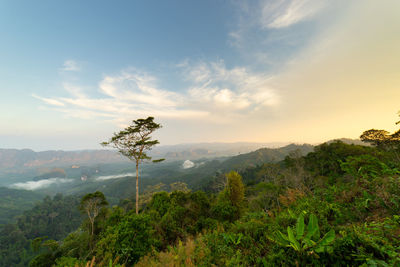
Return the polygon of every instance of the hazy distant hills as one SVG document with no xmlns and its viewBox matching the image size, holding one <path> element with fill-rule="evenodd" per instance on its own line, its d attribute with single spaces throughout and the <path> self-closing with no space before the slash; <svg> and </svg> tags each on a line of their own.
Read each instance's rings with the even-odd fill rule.
<svg viewBox="0 0 400 267">
<path fill-rule="evenodd" d="M 0 149 L 0 172 L 16 172 L 28 169 L 74 166 L 102 164 L 129 162 L 128 160 L 112 150 L 93 150 L 71 151 L 48 151 L 38 152 L 28 149 L 16 150 L 18 149 Z M 200 143 L 196 144 L 186 144 L 166 146 L 158 146 L 149 153 L 155 158 L 164 158 L 168 161 L 179 160 L 192 160 L 233 156 L 244 154 L 254 151 L 261 148 L 278 148 L 288 144 L 286 143 Z M 360 140 L 344 139 L 339 139 L 346 143 L 362 144 Z M 279 160 L 280 156 L 275 152 L 276 155 L 271 155 L 271 159 L 275 157 Z M 311 145 L 303 145 L 307 147 L 306 151 L 311 151 Z M 238 161 L 246 160 L 239 157 Z M 256 159 L 255 164 L 259 163 Z"/>
<path fill-rule="evenodd" d="M 287 146 L 279 148 L 262 148 L 252 152 L 229 157 L 213 159 L 193 160 L 194 165 L 190 168 L 183 168 L 182 161 L 168 162 L 158 165 L 152 165 L 153 167 L 144 171 L 143 176 L 144 179 L 140 179 L 139 183 L 142 188 L 159 183 L 170 184 L 178 181 L 186 183 L 191 189 L 199 189 L 209 184 L 209 183 L 217 173 L 225 173 L 234 170 L 238 171 L 266 163 L 273 162 L 277 162 L 283 160 L 291 152 L 297 150 L 304 155 L 313 150 L 313 145 L 298 145 L 292 144 Z M 69 192 L 80 193 L 84 190 L 89 191 L 100 190 L 105 193 L 107 197 L 120 198 L 131 196 L 135 193 L 135 188 L 134 184 L 135 180 L 131 177 L 123 177 L 119 179 L 112 179 L 104 181 L 104 183 L 88 183 L 74 188 Z"/>
<path fill-rule="evenodd" d="M 47 166 L 45 167 L 54 166 L 61 166 L 79 164 L 84 164 L 109 163 L 125 161 L 125 159 L 113 151 L 101 150 L 73 151 L 48 151 L 38 152 L 28 149 L 19 150 L 15 149 L 0 149 L 0 169 L 8 169 L 38 167 Z"/>
<path fill-rule="evenodd" d="M 159 146 L 154 149 L 150 154 L 154 157 L 162 157 L 168 160 L 187 160 L 185 159 L 194 160 L 204 158 L 212 158 L 219 157 L 234 156 L 240 154 L 247 153 L 264 147 L 275 148 L 281 147 L 289 143 L 253 143 L 239 142 L 237 143 L 202 143 L 186 144 L 182 144 L 167 146 Z"/>
<path fill-rule="evenodd" d="M 48 151 L 38 152 L 28 149 L 16 150 L 18 149 L 0 149 L 0 170 L 20 169 L 44 167 L 61 167 L 71 165 L 87 165 L 125 162 L 128 160 L 114 151 L 110 150 L 94 150 L 72 151 Z M 160 146 L 151 151 L 151 155 L 156 158 L 165 158 L 168 160 L 179 160 L 188 159 L 193 160 L 201 158 L 207 158 L 227 156 L 231 156 L 252 151 L 264 146 L 275 147 L 279 146 L 279 143 L 271 143 L 267 144 L 255 143 L 206 143 L 202 144 L 187 144 L 168 146 Z"/>
</svg>

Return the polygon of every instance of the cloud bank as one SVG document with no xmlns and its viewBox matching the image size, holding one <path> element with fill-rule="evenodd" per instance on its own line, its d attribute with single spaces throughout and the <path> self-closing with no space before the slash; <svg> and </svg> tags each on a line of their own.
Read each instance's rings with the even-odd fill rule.
<svg viewBox="0 0 400 267">
<path fill-rule="evenodd" d="M 124 174 L 114 175 L 104 176 L 100 176 L 94 179 L 97 181 L 103 181 L 113 179 L 118 179 L 128 177 L 132 177 L 137 175 L 133 173 L 126 173 Z"/>
<path fill-rule="evenodd" d="M 73 181 L 73 179 L 61 178 L 49 178 L 51 179 L 47 179 L 36 181 L 30 181 L 22 183 L 15 183 L 10 186 L 10 187 L 18 189 L 31 190 L 31 191 L 36 190 L 43 189 L 51 186 L 60 184 L 69 183 Z"/>
</svg>

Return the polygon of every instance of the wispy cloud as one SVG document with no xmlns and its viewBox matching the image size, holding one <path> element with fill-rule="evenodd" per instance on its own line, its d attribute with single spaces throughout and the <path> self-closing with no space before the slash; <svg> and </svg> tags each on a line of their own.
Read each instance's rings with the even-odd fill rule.
<svg viewBox="0 0 400 267">
<path fill-rule="evenodd" d="M 62 70 L 65 71 L 76 72 L 81 70 L 81 66 L 80 65 L 77 61 L 73 60 L 66 60 L 63 65 Z"/>
<path fill-rule="evenodd" d="M 49 105 L 56 106 L 64 106 L 66 105 L 62 102 L 55 99 L 48 98 L 37 96 L 36 94 L 32 94 L 33 97 L 42 101 Z"/>
<path fill-rule="evenodd" d="M 278 70 L 283 68 L 308 42 L 314 38 L 317 33 L 317 28 L 322 28 L 329 19 L 325 15 L 328 8 L 335 7 L 335 4 L 326 0 L 260 0 L 258 1 L 241 1 L 237 8 L 238 16 L 236 24 L 228 34 L 228 43 L 235 48 L 248 63 L 250 65 L 259 69 L 263 68 L 267 70 L 271 69 Z M 304 24 L 300 27 L 293 27 L 305 21 L 313 21 L 313 23 Z M 334 13 L 335 9 L 331 12 Z"/>
<path fill-rule="evenodd" d="M 10 186 L 10 187 L 19 189 L 30 190 L 37 190 L 46 188 L 52 186 L 50 185 L 55 185 L 59 184 L 68 183 L 73 181 L 73 179 L 59 178 L 49 178 L 51 179 L 47 179 L 36 181 L 30 181 L 22 183 L 15 183 Z"/>
<path fill-rule="evenodd" d="M 326 4 L 326 0 L 277 0 L 275 1 L 264 1 L 262 7 L 262 14 L 260 20 L 261 25 L 265 28 L 282 28 L 289 27 L 297 23 L 307 20 L 311 18 L 321 10 Z"/>
</svg>

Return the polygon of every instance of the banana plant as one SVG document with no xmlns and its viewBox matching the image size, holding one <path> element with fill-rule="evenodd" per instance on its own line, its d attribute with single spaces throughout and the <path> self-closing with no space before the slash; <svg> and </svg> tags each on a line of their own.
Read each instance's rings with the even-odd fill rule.
<svg viewBox="0 0 400 267">
<path fill-rule="evenodd" d="M 239 245 L 241 240 L 243 236 L 242 232 L 237 235 L 233 234 L 226 234 L 224 233 L 222 234 L 224 239 L 228 244 L 231 243 L 235 245 Z"/>
<path fill-rule="evenodd" d="M 309 221 L 306 229 L 304 221 L 304 214 L 302 213 L 297 219 L 295 230 L 289 226 L 287 229 L 287 235 L 277 230 L 275 237 L 269 238 L 273 241 L 282 246 L 289 247 L 295 250 L 298 254 L 303 255 L 306 253 L 308 255 L 313 255 L 319 257 L 317 253 L 328 252 L 328 253 L 332 252 L 332 248 L 331 244 L 335 238 L 335 231 L 332 229 L 328 232 L 321 238 L 320 229 L 319 229 L 317 217 L 313 213 L 309 217 Z"/>
</svg>

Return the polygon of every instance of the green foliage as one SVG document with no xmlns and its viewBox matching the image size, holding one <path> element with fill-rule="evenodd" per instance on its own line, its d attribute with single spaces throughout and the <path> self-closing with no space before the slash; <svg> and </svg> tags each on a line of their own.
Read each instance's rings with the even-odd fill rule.
<svg viewBox="0 0 400 267">
<path fill-rule="evenodd" d="M 144 160 L 151 159 L 145 152 L 149 150 L 154 146 L 160 142 L 157 140 L 151 140 L 151 134 L 158 129 L 159 129 L 163 126 L 154 122 L 154 117 L 149 117 L 145 119 L 141 119 L 133 120 L 131 125 L 127 127 L 123 130 L 117 133 L 114 133 L 114 135 L 109 141 L 101 143 L 104 146 L 108 146 L 110 145 L 117 149 L 120 153 L 128 158 L 137 162 Z"/>
<path fill-rule="evenodd" d="M 242 177 L 236 172 L 232 171 L 226 175 L 226 184 L 224 190 L 219 193 L 217 203 L 213 206 L 211 211 L 214 217 L 222 221 L 229 221 L 231 222 L 239 218 L 243 210 L 244 198 L 244 194 L 245 188 L 242 181 Z"/>
<path fill-rule="evenodd" d="M 152 199 L 148 207 L 149 209 L 153 209 L 154 210 L 158 213 L 160 217 L 164 216 L 167 211 L 169 210 L 171 205 L 170 200 L 169 194 L 166 192 L 161 192 L 153 195 Z"/>
<path fill-rule="evenodd" d="M 263 211 L 267 212 L 270 210 L 279 206 L 279 197 L 283 192 L 283 187 L 271 182 L 260 182 L 250 189 L 248 189 L 249 208 L 255 211 Z"/>
<path fill-rule="evenodd" d="M 37 204 L 30 210 L 25 211 L 22 215 L 17 218 L 17 223 L 5 225 L 0 229 L 0 266 L 27 266 L 32 258 L 36 255 L 31 247 L 32 239 L 46 236 L 51 239 L 60 240 L 76 229 L 82 223 L 82 218 L 77 207 L 79 203 L 79 198 L 72 196 L 65 196 L 58 194 L 53 197 L 47 197 Z M 49 257 L 43 257 L 46 261 Z"/>
<path fill-rule="evenodd" d="M 133 264 L 137 262 L 139 258 L 149 253 L 156 242 L 153 237 L 153 230 L 150 223 L 150 217 L 147 215 L 139 215 L 130 213 L 126 215 L 122 221 L 116 225 L 107 229 L 98 243 L 96 253 L 98 257 L 96 258 L 102 258 L 104 262 L 108 262 L 111 259 L 118 257 L 121 263 Z"/>
<path fill-rule="evenodd" d="M 33 248 L 35 252 L 39 251 L 39 249 L 42 253 L 38 255 L 31 260 L 29 264 L 30 267 L 41 267 L 50 266 L 54 263 L 56 259 L 59 254 L 59 244 L 57 241 L 53 240 L 50 239 L 46 240 L 43 238 L 36 238 L 32 243 Z"/>
<path fill-rule="evenodd" d="M 391 168 L 383 162 L 377 158 L 370 155 L 362 155 L 358 156 L 351 156 L 347 157 L 345 161 L 340 163 L 341 168 L 345 173 L 350 175 L 354 177 L 361 177 L 365 179 L 371 178 L 375 178 L 379 176 L 390 176 L 400 174 L 399 170 L 395 168 Z"/>
<path fill-rule="evenodd" d="M 26 239 L 25 233 L 14 224 L 8 224 L 3 227 L 0 232 L 0 266 L 27 266 L 30 261 L 34 255 L 30 245 L 30 240 Z"/>
<path fill-rule="evenodd" d="M 357 145 L 348 145 L 340 141 L 339 141 L 328 144 L 324 143 L 314 148 L 315 152 L 310 153 L 304 157 L 306 169 L 316 174 L 317 175 L 330 177 L 333 183 L 337 177 L 344 174 L 344 172 L 339 164 L 344 161 L 347 157 L 352 156 L 356 156 L 370 154 L 374 155 L 378 153 L 373 148 Z"/>
<path fill-rule="evenodd" d="M 236 172 L 232 171 L 226 175 L 227 180 L 227 184 L 225 189 L 226 191 L 227 197 L 229 198 L 231 205 L 239 209 L 240 209 L 243 203 L 244 199 L 244 191 L 245 191 L 241 176 Z"/>
<path fill-rule="evenodd" d="M 25 211 L 30 209 L 34 207 L 35 203 L 43 199 L 43 195 L 32 191 L 12 189 L 3 187 L 0 187 L 0 227 L 5 224 L 15 222 L 15 217 L 21 214 Z"/>
<path fill-rule="evenodd" d="M 105 207 L 109 204 L 108 203 L 103 193 L 99 191 L 95 191 L 97 192 L 87 194 L 82 197 L 79 208 L 81 212 L 87 215 L 89 223 L 87 223 L 88 227 L 88 231 L 90 235 L 90 239 L 89 246 L 92 249 L 94 245 L 94 239 L 96 234 L 100 231 L 102 227 L 99 227 L 99 222 L 98 217 L 100 218 L 104 217 L 104 214 L 106 211 Z"/>
<path fill-rule="evenodd" d="M 165 247 L 179 239 L 183 239 L 190 234 L 195 234 L 200 231 L 205 227 L 214 224 L 211 218 L 208 218 L 210 214 L 210 203 L 205 193 L 200 191 L 194 192 L 188 192 L 176 191 L 169 194 L 165 192 L 156 193 L 147 208 L 154 221 L 155 229 L 157 229 L 157 235 L 159 235 L 162 242 L 162 246 Z"/>
<path fill-rule="evenodd" d="M 42 202 L 38 203 L 33 209 L 25 212 L 22 216 L 18 217 L 17 222 L 18 227 L 23 230 L 27 238 L 30 239 L 42 236 L 47 236 L 50 238 L 58 240 L 64 237 L 70 232 L 76 229 L 82 221 L 82 219 L 77 208 L 79 202 L 77 197 L 73 196 L 65 196 L 58 194 L 53 197 L 45 197 Z"/>
<path fill-rule="evenodd" d="M 391 134 L 385 130 L 381 130 L 371 129 L 370 130 L 364 131 L 360 137 L 360 139 L 364 142 L 370 143 L 375 146 L 381 149 L 392 151 L 394 152 L 397 162 L 399 162 L 400 158 L 398 153 L 400 149 L 400 130 L 398 130 L 392 134 Z M 400 122 L 396 122 L 397 125 Z"/>
<path fill-rule="evenodd" d="M 399 248 L 400 242 L 398 234 L 399 228 L 399 224 L 391 218 L 387 218 L 380 222 L 375 221 L 368 223 L 359 224 L 352 227 L 344 227 L 340 230 L 341 238 L 336 241 L 334 245 L 334 253 L 336 257 L 331 260 L 335 260 L 343 265 L 356 264 L 364 266 L 399 266 L 400 262 L 400 253 Z"/>
<path fill-rule="evenodd" d="M 84 266 L 86 265 L 86 261 L 80 260 L 76 258 L 70 257 L 66 257 L 62 256 L 64 257 L 58 258 L 55 262 L 54 267 L 64 267 L 69 266 L 73 267 L 78 266 Z"/>
<path fill-rule="evenodd" d="M 219 197 L 219 198 L 216 204 L 211 208 L 211 212 L 213 216 L 214 217 L 221 221 L 227 221 L 232 222 L 238 218 L 240 214 L 240 210 L 236 207 L 231 205 L 232 204 L 223 197 Z"/>
<path fill-rule="evenodd" d="M 175 266 L 185 266 L 187 267 L 192 266 L 196 266 L 194 263 L 200 258 L 195 253 L 196 244 L 193 239 L 189 239 L 183 244 L 180 240 L 176 247 L 170 247 L 165 251 L 158 253 L 155 255 L 148 255 L 142 258 L 135 266 L 139 267 L 150 266 L 154 267 Z"/>
<path fill-rule="evenodd" d="M 90 236 L 88 232 L 81 229 L 78 229 L 78 230 L 69 234 L 63 241 L 59 249 L 60 249 L 60 254 L 65 256 L 67 257 L 71 257 L 79 259 L 86 259 L 87 257 L 90 253 L 89 248 Z"/>
<path fill-rule="evenodd" d="M 317 217 L 313 213 L 309 217 L 309 221 L 307 227 L 307 231 L 305 231 L 304 216 L 302 212 L 298 217 L 295 229 L 295 233 L 289 225 L 287 228 L 287 235 L 284 234 L 277 230 L 275 237 L 270 237 L 271 240 L 277 243 L 282 246 L 290 247 L 298 254 L 299 260 L 303 260 L 303 258 L 308 256 L 319 257 L 317 253 L 332 253 L 332 248 L 331 244 L 335 238 L 335 231 L 332 229 L 328 232 L 320 239 L 320 229 L 319 229 Z"/>
</svg>

